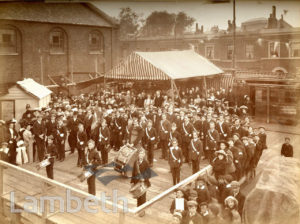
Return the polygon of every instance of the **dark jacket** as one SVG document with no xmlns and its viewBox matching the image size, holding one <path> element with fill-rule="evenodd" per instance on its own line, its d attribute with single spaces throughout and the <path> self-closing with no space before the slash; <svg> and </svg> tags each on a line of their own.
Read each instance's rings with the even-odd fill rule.
<svg viewBox="0 0 300 224">
<path fill-rule="evenodd" d="M 169 163 L 171 168 L 176 168 L 181 166 L 183 162 L 183 156 L 182 151 L 180 147 L 177 147 L 176 150 L 173 146 L 171 147 L 170 148 Z"/>
<path fill-rule="evenodd" d="M 195 141 L 192 139 L 189 145 L 189 156 L 190 160 L 197 160 L 199 159 L 200 161 L 200 158 L 203 154 L 203 145 L 201 141 L 202 140 L 197 139 L 197 141 Z"/>
<path fill-rule="evenodd" d="M 89 165 L 93 166 L 91 168 L 92 171 L 96 171 L 97 166 L 101 165 L 101 161 L 100 152 L 99 152 L 95 149 L 91 149 L 93 150 L 87 150 L 86 154 L 85 155 L 85 165 Z"/>
<path fill-rule="evenodd" d="M 284 143 L 282 146 L 281 151 L 281 155 L 287 157 L 293 157 L 293 146 L 289 144 Z"/>
<path fill-rule="evenodd" d="M 139 182 L 144 180 L 145 185 L 150 188 L 151 184 L 149 180 L 151 177 L 151 170 L 149 166 L 149 163 L 144 159 L 141 164 L 138 164 L 138 160 L 134 163 L 132 173 L 131 183 L 135 184 Z"/>
</svg>

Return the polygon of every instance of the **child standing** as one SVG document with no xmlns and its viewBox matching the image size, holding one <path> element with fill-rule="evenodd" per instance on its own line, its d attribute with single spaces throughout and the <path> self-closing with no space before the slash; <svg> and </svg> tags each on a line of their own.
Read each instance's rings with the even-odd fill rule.
<svg viewBox="0 0 300 224">
<path fill-rule="evenodd" d="M 180 182 L 180 169 L 182 164 L 183 158 L 182 151 L 180 147 L 178 146 L 178 142 L 176 138 L 173 138 L 172 141 L 172 145 L 169 150 L 170 152 L 170 160 L 169 162 L 172 175 L 173 181 L 173 185 L 175 185 Z"/>
</svg>

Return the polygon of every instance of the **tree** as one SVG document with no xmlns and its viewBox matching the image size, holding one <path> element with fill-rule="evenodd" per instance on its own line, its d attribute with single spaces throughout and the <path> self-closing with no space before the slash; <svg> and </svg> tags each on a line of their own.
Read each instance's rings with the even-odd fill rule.
<svg viewBox="0 0 300 224">
<path fill-rule="evenodd" d="M 127 7 L 125 8 L 121 8 L 121 10 L 119 14 L 120 32 L 120 36 L 124 38 L 131 34 L 136 34 L 138 30 L 140 25 L 139 24 L 140 19 L 139 17 L 131 8 Z"/>
<path fill-rule="evenodd" d="M 171 14 L 165 11 L 154 11 L 148 16 L 143 27 L 143 34 L 148 36 L 163 35 L 168 35 L 172 32 L 175 21 L 175 14 Z"/>
<path fill-rule="evenodd" d="M 188 28 L 194 23 L 195 19 L 191 17 L 187 16 L 185 12 L 179 12 L 178 14 L 170 13 L 166 12 L 168 11 L 153 11 L 147 18 L 143 27 L 142 26 L 142 31 L 143 35 L 151 36 L 162 35 L 183 34 L 186 30 Z"/>
<path fill-rule="evenodd" d="M 175 26 L 175 30 L 176 34 L 183 34 L 186 30 L 188 28 L 193 25 L 193 24 L 195 21 L 195 19 L 191 17 L 187 16 L 185 12 L 179 12 L 176 16 Z"/>
</svg>

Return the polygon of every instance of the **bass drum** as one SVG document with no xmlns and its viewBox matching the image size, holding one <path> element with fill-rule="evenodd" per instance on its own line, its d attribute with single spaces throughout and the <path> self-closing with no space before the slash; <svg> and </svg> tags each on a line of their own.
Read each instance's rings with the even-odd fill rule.
<svg viewBox="0 0 300 224">
<path fill-rule="evenodd" d="M 124 176 L 128 177 L 132 177 L 132 172 L 134 163 L 136 160 L 138 155 L 138 151 L 136 148 L 126 145 L 122 147 L 121 147 L 116 156 L 114 160 L 114 170 L 115 170 L 120 173 Z"/>
</svg>

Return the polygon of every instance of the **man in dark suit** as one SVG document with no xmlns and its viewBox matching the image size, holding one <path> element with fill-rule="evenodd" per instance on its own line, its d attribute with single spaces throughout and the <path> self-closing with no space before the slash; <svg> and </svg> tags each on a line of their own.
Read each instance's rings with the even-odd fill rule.
<svg viewBox="0 0 300 224">
<path fill-rule="evenodd" d="M 153 165 L 153 153 L 154 145 L 157 140 L 157 133 L 155 129 L 155 128 L 151 127 L 153 126 L 153 121 L 148 119 L 147 126 L 145 129 L 145 142 L 149 164 L 151 168 Z"/>
<path fill-rule="evenodd" d="M 212 120 L 209 124 L 209 130 L 207 131 L 206 140 L 206 151 L 207 149 L 208 158 L 210 162 L 214 159 L 214 155 L 216 151 L 218 148 L 218 143 L 220 139 L 218 131 L 215 128 L 215 124 Z"/>
<path fill-rule="evenodd" d="M 192 138 L 192 134 L 194 130 L 194 128 L 190 122 L 189 118 L 186 116 L 185 115 L 184 122 L 182 125 L 181 133 L 182 137 L 182 149 L 183 155 L 185 159 L 186 160 L 184 162 L 188 163 L 189 161 L 189 156 L 188 151 L 189 153 L 189 148 L 188 148 Z"/>
<path fill-rule="evenodd" d="M 85 169 L 90 171 L 93 175 L 87 178 L 88 190 L 89 193 L 93 195 L 96 195 L 96 191 L 95 174 L 97 167 L 97 166 L 101 165 L 100 151 L 99 153 L 95 148 L 95 144 L 94 140 L 90 139 L 88 142 L 87 147 L 88 145 L 87 150 L 85 154 L 84 165 L 85 163 Z"/>
<path fill-rule="evenodd" d="M 84 119 L 84 126 L 87 136 L 88 139 L 92 138 L 91 137 L 91 128 L 93 121 L 93 115 L 91 110 L 90 108 L 87 112 L 87 113 Z"/>
<path fill-rule="evenodd" d="M 168 144 L 169 148 L 172 144 L 172 142 L 173 138 L 177 139 L 178 143 L 178 146 L 181 146 L 182 143 L 180 142 L 182 142 L 181 135 L 177 130 L 177 126 L 175 122 L 173 124 L 172 122 L 171 129 L 171 130 L 169 134 Z"/>
<path fill-rule="evenodd" d="M 51 179 L 54 179 L 53 171 L 54 161 L 55 156 L 56 158 L 57 153 L 56 146 L 53 144 L 54 138 L 52 135 L 50 135 L 47 137 L 47 141 L 48 143 L 45 151 L 45 155 L 44 159 L 48 159 L 50 163 L 46 168 L 47 177 Z"/>
<path fill-rule="evenodd" d="M 285 137 L 285 142 L 282 146 L 281 151 L 281 155 L 287 157 L 293 157 L 293 147 L 290 143 L 290 139 L 289 137 Z"/>
<path fill-rule="evenodd" d="M 120 116 L 120 110 L 116 111 L 116 115 L 113 121 L 113 126 L 112 128 L 113 136 L 110 136 L 114 139 L 112 139 L 115 144 L 115 149 L 117 152 L 120 148 L 122 144 L 123 138 L 123 131 L 124 133 L 123 127 L 124 121 L 123 117 Z"/>
<path fill-rule="evenodd" d="M 46 132 L 46 136 L 51 136 L 49 135 L 55 136 L 57 131 L 56 128 L 57 130 L 57 125 L 56 118 L 54 113 L 52 113 L 50 117 L 50 121 L 49 119 L 46 123 L 46 126 L 45 126 L 47 130 Z"/>
<path fill-rule="evenodd" d="M 230 133 L 228 125 L 224 122 L 224 116 L 222 113 L 219 117 L 219 122 L 217 122 L 216 128 L 220 135 L 220 139 L 222 140 L 226 140 L 229 136 L 229 132 Z"/>
<path fill-rule="evenodd" d="M 65 143 L 67 136 L 67 132 L 66 127 L 64 127 L 62 118 L 58 118 L 57 125 L 56 134 L 55 139 L 56 137 L 56 142 L 58 150 L 58 160 L 60 161 L 64 161 L 65 157 Z"/>
<path fill-rule="evenodd" d="M 192 165 L 192 173 L 194 174 L 199 171 L 200 165 L 200 161 L 203 157 L 203 146 L 201 141 L 198 137 L 197 130 L 193 131 L 193 138 L 190 143 L 189 146 L 189 160 Z"/>
<path fill-rule="evenodd" d="M 33 126 L 32 131 L 35 137 L 35 140 L 37 149 L 38 157 L 40 162 L 42 161 L 44 157 L 45 145 L 45 134 L 46 129 L 45 125 L 42 121 L 42 116 L 39 114 L 37 117 L 37 121 L 35 122 Z"/>
<path fill-rule="evenodd" d="M 156 91 L 156 95 L 154 99 L 154 106 L 159 108 L 160 107 L 161 107 L 163 100 L 162 95 L 161 97 L 160 91 Z"/>
<path fill-rule="evenodd" d="M 159 158 L 163 159 L 167 159 L 168 140 L 169 134 L 171 128 L 171 124 L 167 119 L 167 118 L 166 114 L 162 114 L 162 119 L 160 123 L 160 128 L 159 132 L 160 140 L 160 144 L 162 151 L 162 156 Z"/>
<path fill-rule="evenodd" d="M 173 185 L 175 185 L 180 182 L 180 172 L 181 166 L 183 162 L 183 155 L 180 147 L 178 147 L 178 144 L 177 139 L 173 138 L 172 142 L 172 146 L 169 148 L 170 152 L 169 164 L 170 166 L 171 171 L 173 180 Z"/>
<path fill-rule="evenodd" d="M 76 146 L 78 153 L 78 158 L 77 165 L 78 167 L 82 167 L 84 164 L 84 154 L 85 148 L 87 144 L 88 139 L 87 138 L 86 132 L 84 130 L 84 125 L 83 123 L 79 123 L 78 125 L 77 140 L 77 146 Z"/>
<path fill-rule="evenodd" d="M 74 111 L 73 113 L 73 117 L 70 117 L 67 124 L 68 129 L 70 132 L 68 139 L 71 150 L 71 153 L 74 153 L 75 149 L 77 145 L 77 140 L 78 124 L 82 122 L 77 116 L 78 115 L 77 111 Z"/>
<path fill-rule="evenodd" d="M 104 118 L 101 122 L 101 124 L 98 128 L 97 126 L 97 131 L 95 132 L 95 136 L 93 136 L 94 141 L 95 141 L 97 146 L 97 150 L 101 152 L 101 156 L 103 164 L 109 163 L 108 162 L 108 154 L 110 146 L 110 140 L 111 136 L 110 135 L 110 131 L 107 126 L 106 120 Z"/>
<path fill-rule="evenodd" d="M 129 129 L 129 134 L 127 136 L 127 142 L 132 146 L 137 148 L 141 148 L 141 146 L 143 135 L 143 131 L 139 125 L 138 120 L 136 117 L 133 120 L 133 124 Z"/>
</svg>

